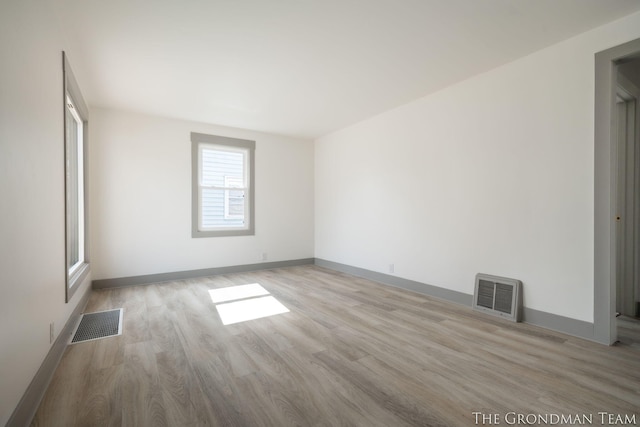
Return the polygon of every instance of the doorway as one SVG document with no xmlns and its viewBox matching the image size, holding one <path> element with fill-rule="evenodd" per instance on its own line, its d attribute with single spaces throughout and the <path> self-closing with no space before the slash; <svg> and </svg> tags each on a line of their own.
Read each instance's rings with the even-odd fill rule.
<svg viewBox="0 0 640 427">
<path fill-rule="evenodd" d="M 637 162 L 636 131 L 635 127 L 636 119 L 637 91 L 635 86 L 623 78 L 622 74 L 618 71 L 618 83 L 616 101 L 615 114 L 617 137 L 617 192 L 616 238 L 617 242 L 616 273 L 616 313 L 636 318 L 636 277 L 637 270 L 634 266 L 638 250 L 637 239 L 637 176 Z"/>
<path fill-rule="evenodd" d="M 640 271 L 640 158 L 638 102 L 640 95 L 634 88 L 640 88 L 640 39 L 595 54 L 595 166 L 594 197 L 594 339 L 605 344 L 613 344 L 619 339 L 618 326 L 618 313 L 630 313 L 624 317 L 634 320 L 638 304 Z"/>
<path fill-rule="evenodd" d="M 617 158 L 616 203 L 617 212 L 616 217 L 616 329 L 618 341 L 630 345 L 637 341 L 637 335 L 632 333 L 640 323 L 639 319 L 640 293 L 638 275 L 640 247 L 639 237 L 640 219 L 640 146 L 638 125 L 640 121 L 638 102 L 640 98 L 640 58 L 616 64 L 616 90 L 615 121 Z"/>
</svg>

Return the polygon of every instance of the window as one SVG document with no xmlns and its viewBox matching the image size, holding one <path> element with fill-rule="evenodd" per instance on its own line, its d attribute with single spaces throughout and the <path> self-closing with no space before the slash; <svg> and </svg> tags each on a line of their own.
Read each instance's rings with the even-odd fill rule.
<svg viewBox="0 0 640 427">
<path fill-rule="evenodd" d="M 247 140 L 195 133 L 191 133 L 192 149 L 193 209 L 192 216 L 192 237 L 204 237 L 254 235 L 254 193 L 253 189 L 254 177 L 254 160 L 255 142 Z"/>
<path fill-rule="evenodd" d="M 67 266 L 71 275 L 79 269 L 84 262 L 84 183 L 83 176 L 84 172 L 83 157 L 83 122 L 70 96 L 67 96 L 65 116 L 66 134 L 66 167 L 67 197 L 67 207 L 68 211 L 67 220 L 68 243 L 67 248 Z"/>
<path fill-rule="evenodd" d="M 87 139 L 87 110 L 67 59 L 63 51 L 64 119 L 65 172 L 65 204 L 66 222 L 65 226 L 66 254 L 66 286 L 65 293 L 67 303 L 71 298 L 73 294 L 89 271 L 88 251 L 86 227 L 86 217 L 87 213 L 85 191 L 86 172 L 85 163 L 85 147 Z"/>
</svg>

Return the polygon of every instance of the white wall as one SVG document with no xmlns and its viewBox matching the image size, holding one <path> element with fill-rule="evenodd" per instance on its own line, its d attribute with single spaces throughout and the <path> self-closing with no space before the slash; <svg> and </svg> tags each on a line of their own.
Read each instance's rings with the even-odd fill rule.
<svg viewBox="0 0 640 427">
<path fill-rule="evenodd" d="M 524 303 L 527 307 L 584 321 L 593 321 L 594 179 L 594 53 L 640 37 L 640 13 L 599 28 L 350 127 L 318 139 L 315 145 L 315 257 L 385 273 L 390 263 L 395 263 L 395 275 L 472 295 L 475 274 L 480 272 L 516 278 L 524 281 Z"/>
<path fill-rule="evenodd" d="M 27 0 L 3 2 L 0 17 L 0 83 L 0 387 L 0 425 L 5 425 L 50 349 L 49 324 L 55 322 L 57 335 L 87 290 L 90 279 L 85 281 L 70 303 L 65 304 L 64 213 L 64 167 L 62 61 L 61 51 L 66 48 L 63 39 L 45 3 Z M 70 58 L 73 67 L 73 54 Z"/>
<path fill-rule="evenodd" d="M 268 262 L 290 260 L 313 257 L 313 142 L 224 127 L 105 109 L 92 109 L 90 158 L 91 162 L 91 198 L 93 279 L 104 279 L 217 267 L 258 263 L 264 251 L 268 254 Z M 255 236 L 191 238 L 191 151 L 190 132 L 196 132 L 256 140 Z"/>
</svg>

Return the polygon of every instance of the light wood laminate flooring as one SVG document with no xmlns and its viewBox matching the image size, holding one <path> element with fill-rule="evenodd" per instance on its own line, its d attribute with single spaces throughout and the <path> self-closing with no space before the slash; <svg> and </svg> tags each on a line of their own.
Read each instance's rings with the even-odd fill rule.
<svg viewBox="0 0 640 427">
<path fill-rule="evenodd" d="M 32 424 L 38 426 L 457 426 L 476 425 L 476 413 L 495 414 L 504 426 L 516 414 L 592 415 L 594 425 L 600 425 L 600 412 L 625 415 L 640 423 L 640 348 L 625 344 L 609 347 L 524 324 L 516 324 L 473 311 L 465 307 L 311 265 L 249 273 L 228 275 L 93 292 L 86 312 L 124 307 L 124 335 L 68 346 Z M 208 290 L 258 283 L 287 308 L 290 312 L 224 326 Z"/>
</svg>

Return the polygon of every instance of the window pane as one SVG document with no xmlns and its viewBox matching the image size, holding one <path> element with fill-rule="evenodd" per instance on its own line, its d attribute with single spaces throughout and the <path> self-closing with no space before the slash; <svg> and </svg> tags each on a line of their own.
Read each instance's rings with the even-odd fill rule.
<svg viewBox="0 0 640 427">
<path fill-rule="evenodd" d="M 245 201 L 245 194 L 244 190 L 229 190 L 231 189 L 225 191 L 225 219 L 244 219 Z M 224 182 L 226 188 L 242 188 L 242 179 L 234 177 L 225 176 Z"/>
<path fill-rule="evenodd" d="M 202 229 L 233 227 L 242 227 L 244 224 L 244 191 L 240 191 L 219 189 L 202 189 L 201 198 L 202 202 L 201 221 L 201 225 Z M 235 193 L 233 197 L 226 198 L 226 193 Z M 231 210 L 234 215 L 228 215 Z"/>
<path fill-rule="evenodd" d="M 225 219 L 237 219 L 244 220 L 245 202 L 245 194 L 244 190 L 226 190 L 225 197 Z"/>
<path fill-rule="evenodd" d="M 217 188 L 203 188 L 201 206 L 201 229 L 224 228 L 236 228 L 244 226 L 246 204 L 245 203 L 245 183 L 246 151 L 231 150 L 208 146 L 203 146 L 201 153 L 201 186 L 206 187 L 219 187 Z"/>
<path fill-rule="evenodd" d="M 79 243 L 79 198 L 78 147 L 78 124 L 67 106 L 66 113 L 66 117 L 67 143 L 66 147 L 67 153 L 66 164 L 67 178 L 67 207 L 68 213 L 67 217 L 68 261 L 68 270 L 77 264 L 80 258 Z"/>
<path fill-rule="evenodd" d="M 222 187 L 225 186 L 225 177 L 229 177 L 234 178 L 234 186 L 244 187 L 244 164 L 245 158 L 244 152 L 218 150 L 207 148 L 202 149 L 202 168 L 201 185 Z"/>
</svg>

